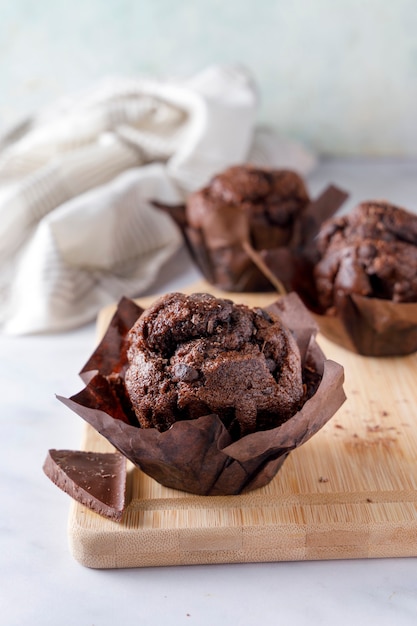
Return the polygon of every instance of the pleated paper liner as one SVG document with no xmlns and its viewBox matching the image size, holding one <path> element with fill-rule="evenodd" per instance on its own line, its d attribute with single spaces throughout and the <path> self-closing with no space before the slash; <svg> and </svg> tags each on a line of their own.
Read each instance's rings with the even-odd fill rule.
<svg viewBox="0 0 417 626">
<path fill-rule="evenodd" d="M 122 381 L 127 362 L 125 336 L 143 310 L 127 298 L 121 301 L 103 339 L 83 369 L 82 377 L 88 383 L 81 392 L 69 398 L 60 398 L 66 405 L 77 413 L 141 470 L 165 486 L 200 495 L 226 495 L 244 493 L 267 484 L 276 474 L 289 453 L 312 437 L 335 413 L 345 400 L 343 388 L 344 373 L 342 366 L 326 358 L 316 342 L 317 327 L 307 310 L 295 294 L 289 294 L 268 307 L 271 312 L 278 313 L 293 332 L 301 352 L 306 392 L 304 405 L 294 416 L 279 426 L 268 430 L 256 432 L 234 441 L 217 415 L 206 415 L 194 420 L 177 421 L 168 431 L 160 432 L 153 428 L 143 429 L 132 424 L 132 414 Z"/>
<path fill-rule="evenodd" d="M 185 206 L 169 206 L 154 202 L 156 207 L 168 213 L 180 228 L 191 257 L 209 283 L 224 291 L 239 292 L 262 292 L 271 290 L 270 281 L 254 262 L 243 244 L 249 244 L 265 261 L 273 273 L 283 283 L 290 272 L 294 252 L 298 254 L 304 247 L 308 247 L 316 235 L 322 223 L 336 212 L 347 199 L 348 193 L 331 184 L 314 200 L 306 208 L 295 223 L 291 240 L 284 243 L 283 228 L 277 225 L 257 226 L 257 231 L 250 232 L 247 215 L 237 207 L 225 205 L 222 210 L 208 214 L 204 230 L 192 227 L 187 223 Z"/>
<path fill-rule="evenodd" d="M 323 335 L 341 346 L 364 356 L 384 357 L 395 356 L 404 356 L 417 351 L 417 303 L 396 303 L 391 301 L 352 294 L 346 297 L 343 305 L 332 315 L 325 315 L 313 314 Z"/>
</svg>

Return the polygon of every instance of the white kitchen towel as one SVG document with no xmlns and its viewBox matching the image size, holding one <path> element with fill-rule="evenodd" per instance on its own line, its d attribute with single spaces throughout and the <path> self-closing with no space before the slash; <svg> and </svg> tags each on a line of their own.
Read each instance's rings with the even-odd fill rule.
<svg viewBox="0 0 417 626">
<path fill-rule="evenodd" d="M 23 123 L 0 141 L 0 325 L 5 333 L 18 334 L 66 330 L 92 320 L 101 307 L 124 296 L 134 297 L 150 286 L 163 264 L 183 245 L 180 233 L 169 217 L 152 206 L 151 200 L 174 204 L 184 202 L 188 193 L 204 185 L 217 172 L 232 164 L 248 161 L 262 165 L 291 167 L 304 174 L 314 166 L 314 159 L 304 148 L 265 129 L 255 128 L 258 98 L 253 80 L 246 70 L 236 67 L 213 66 L 186 81 L 110 78 L 77 96 L 64 98 Z"/>
</svg>

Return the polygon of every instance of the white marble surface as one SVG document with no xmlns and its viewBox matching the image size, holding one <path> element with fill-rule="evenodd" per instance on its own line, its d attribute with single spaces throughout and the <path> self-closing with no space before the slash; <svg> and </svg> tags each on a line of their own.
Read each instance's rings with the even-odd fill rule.
<svg viewBox="0 0 417 626">
<path fill-rule="evenodd" d="M 54 394 L 73 394 L 82 387 L 76 373 L 89 355 L 94 345 L 94 326 L 90 325 L 73 332 L 60 335 L 12 338 L 0 337 L 0 387 L 2 436 L 0 462 L 0 490 L 2 501 L 0 512 L 0 623 L 9 626 L 79 626 L 183 624 L 207 625 L 229 623 L 235 626 L 259 623 L 268 626 L 286 622 L 294 626 L 369 624 L 407 626 L 415 625 L 417 614 L 417 558 L 180 567 L 124 570 L 88 570 L 74 561 L 68 549 L 66 529 L 70 499 L 44 477 L 41 467 L 48 448 L 79 448 L 83 422 L 56 400 Z M 417 162 L 386 161 L 375 163 L 352 161 L 323 162 L 309 180 L 313 194 L 329 182 L 337 183 L 353 192 L 349 205 L 366 198 L 381 196 L 417 211 Z M 159 292 L 178 287 L 197 276 L 184 253 L 164 272 L 156 288 Z"/>
</svg>

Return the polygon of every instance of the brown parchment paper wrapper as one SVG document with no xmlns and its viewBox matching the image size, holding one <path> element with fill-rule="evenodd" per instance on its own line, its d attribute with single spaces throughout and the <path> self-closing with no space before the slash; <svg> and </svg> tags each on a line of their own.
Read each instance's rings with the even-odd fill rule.
<svg viewBox="0 0 417 626">
<path fill-rule="evenodd" d="M 242 493 L 265 485 L 273 478 L 290 452 L 313 436 L 336 412 L 345 400 L 343 388 L 344 373 L 341 365 L 326 359 L 314 338 L 318 327 L 296 294 L 289 294 L 267 308 L 278 313 L 292 330 L 300 348 L 306 379 L 315 380 L 315 385 L 310 387 L 310 395 L 300 411 L 279 427 L 265 431 L 259 431 L 234 441 L 217 415 L 211 414 L 192 420 L 178 421 L 164 433 L 152 428 L 143 429 L 130 423 L 132 418 L 128 400 L 120 384 L 127 366 L 125 335 L 143 310 L 129 299 L 122 299 L 103 339 L 80 373 L 87 385 L 81 392 L 69 398 L 57 397 L 79 415 L 144 472 L 165 486 L 201 495 L 229 495 Z"/>
<path fill-rule="evenodd" d="M 300 248 L 308 247 L 318 232 L 321 224 L 338 210 L 347 198 L 349 194 L 331 184 L 314 200 L 308 205 L 294 227 L 294 231 L 289 242 L 287 229 L 272 225 L 258 225 L 250 234 L 247 216 L 238 207 L 225 205 L 221 210 L 207 216 L 204 230 L 192 227 L 187 222 L 185 205 L 169 206 L 154 202 L 154 206 L 168 213 L 180 228 L 191 257 L 209 283 L 224 291 L 239 292 L 256 292 L 271 291 L 271 283 L 261 270 L 254 263 L 242 246 L 242 242 L 248 242 L 261 256 L 268 267 L 289 291 L 293 272 L 294 257 L 300 255 Z"/>
<path fill-rule="evenodd" d="M 322 334 L 339 345 L 364 356 L 382 357 L 395 356 L 404 356 L 417 351 L 417 303 L 396 303 L 386 300 L 361 296 L 354 294 L 346 297 L 344 303 L 338 307 L 335 315 L 314 314 Z"/>
<path fill-rule="evenodd" d="M 325 337 L 344 348 L 363 356 L 381 357 L 404 356 L 417 351 L 417 302 L 397 303 L 389 300 L 367 297 L 356 294 L 347 295 L 340 299 L 331 314 L 326 313 L 320 310 L 316 293 L 313 272 L 314 264 L 302 258 L 299 262 L 297 273 L 293 278 L 292 285 L 316 321 L 320 331 Z"/>
</svg>

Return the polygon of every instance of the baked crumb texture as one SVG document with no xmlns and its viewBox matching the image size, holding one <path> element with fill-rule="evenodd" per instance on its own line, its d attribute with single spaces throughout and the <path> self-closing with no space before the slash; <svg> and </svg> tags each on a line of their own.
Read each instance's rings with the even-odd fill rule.
<svg viewBox="0 0 417 626">
<path fill-rule="evenodd" d="M 347 215 L 329 220 L 321 229 L 317 242 L 320 259 L 314 269 L 318 303 L 323 311 L 330 313 L 339 306 L 346 295 L 355 294 L 362 296 L 387 300 L 398 303 L 417 302 L 417 216 L 386 202 L 363 202 Z"/>
<path fill-rule="evenodd" d="M 140 425 L 144 428 L 154 427 L 161 431 L 168 429 L 174 422 L 216 413 L 235 438 L 260 430 L 272 428 L 287 420 L 299 409 L 303 394 L 302 370 L 300 352 L 292 335 L 279 318 L 261 309 L 254 309 L 206 294 L 188 295 L 173 293 L 161 298 L 142 314 L 128 335 L 128 367 L 125 377 L 125 385 Z"/>
<path fill-rule="evenodd" d="M 252 260 L 243 249 L 242 243 L 247 242 L 256 250 L 266 252 L 281 248 L 296 247 L 301 235 L 301 219 L 310 202 L 305 184 L 297 173 L 287 170 L 267 170 L 244 165 L 229 168 L 215 176 L 206 187 L 190 195 L 185 206 L 186 239 L 196 261 L 210 282 L 226 290 L 239 291 L 259 291 L 271 289 L 271 284 L 253 264 Z"/>
</svg>

